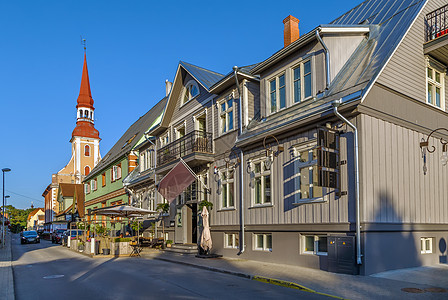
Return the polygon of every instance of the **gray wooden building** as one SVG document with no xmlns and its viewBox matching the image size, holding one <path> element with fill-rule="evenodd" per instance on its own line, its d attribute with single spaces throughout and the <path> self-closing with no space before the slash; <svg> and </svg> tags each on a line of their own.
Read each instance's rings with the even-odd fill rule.
<svg viewBox="0 0 448 300">
<path fill-rule="evenodd" d="M 229 257 L 298 265 L 336 272 L 366 275 L 386 270 L 447 262 L 448 217 L 447 168 L 438 158 L 447 152 L 445 144 L 448 131 L 439 130 L 433 133 L 426 144 L 420 144 L 436 128 L 448 128 L 446 67 L 448 63 L 448 8 L 446 0 L 370 0 L 362 3 L 330 23 L 318 25 L 309 32 L 299 35 L 298 20 L 290 15 L 285 20 L 285 46 L 259 64 L 235 69 L 224 75 L 180 61 L 172 87 L 167 88 L 167 102 L 162 118 L 147 134 L 156 137 L 157 159 L 154 179 L 158 182 L 182 158 L 199 177 L 171 206 L 170 220 L 166 222 L 170 238 L 177 244 L 196 244 L 200 234 L 200 219 L 197 206 L 204 199 L 213 203 L 210 216 L 214 252 Z M 154 189 L 152 175 L 144 174 Z M 140 154 L 153 147 L 146 143 Z"/>
</svg>

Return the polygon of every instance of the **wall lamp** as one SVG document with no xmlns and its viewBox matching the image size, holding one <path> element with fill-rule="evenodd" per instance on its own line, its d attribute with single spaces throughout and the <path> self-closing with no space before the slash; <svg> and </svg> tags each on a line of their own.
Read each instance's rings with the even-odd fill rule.
<svg viewBox="0 0 448 300">
<path fill-rule="evenodd" d="M 265 162 L 265 165 L 267 169 L 270 169 L 271 164 L 274 157 L 278 157 L 279 154 L 284 151 L 284 147 L 282 146 L 280 146 L 278 139 L 273 135 L 269 135 L 265 137 L 263 141 L 263 145 L 266 150 L 266 156 L 267 158 Z M 269 137 L 273 138 L 275 142 L 277 147 L 277 151 L 274 151 L 273 148 L 272 144 L 270 142 L 267 146 L 266 143 L 266 141 Z"/>
<path fill-rule="evenodd" d="M 434 130 L 428 135 L 426 141 L 423 137 L 421 143 L 420 141 L 420 146 L 422 153 L 423 163 L 424 161 L 423 170 L 425 176 L 427 172 L 426 159 L 426 152 L 430 153 L 434 153 L 436 149 L 436 148 L 433 144 L 430 148 L 429 145 L 429 140 L 430 138 L 435 132 L 440 131 L 444 131 L 448 132 L 448 129 L 444 128 L 438 128 Z M 447 141 L 442 138 L 440 138 L 440 142 L 442 145 L 442 155 L 440 158 L 440 160 L 443 166 L 447 166 L 446 165 L 448 161 L 448 141 Z"/>
</svg>

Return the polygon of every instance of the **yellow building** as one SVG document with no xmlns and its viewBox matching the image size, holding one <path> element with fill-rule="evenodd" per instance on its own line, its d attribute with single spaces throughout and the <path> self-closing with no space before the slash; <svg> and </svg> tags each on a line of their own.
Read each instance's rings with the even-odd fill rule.
<svg viewBox="0 0 448 300">
<path fill-rule="evenodd" d="M 43 227 L 44 223 L 44 219 L 45 213 L 43 208 L 36 208 L 28 215 L 27 220 L 27 230 L 37 230 L 39 227 Z"/>
</svg>

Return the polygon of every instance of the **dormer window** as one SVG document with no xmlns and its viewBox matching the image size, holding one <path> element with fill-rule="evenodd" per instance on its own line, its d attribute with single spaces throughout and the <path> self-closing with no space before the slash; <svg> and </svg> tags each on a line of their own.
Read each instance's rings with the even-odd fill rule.
<svg viewBox="0 0 448 300">
<path fill-rule="evenodd" d="M 277 111 L 286 107 L 286 90 L 285 75 L 284 73 L 276 77 L 269 82 L 269 90 L 271 110 L 271 114 Z"/>
<path fill-rule="evenodd" d="M 311 67 L 311 62 L 309 59 L 307 62 L 301 63 L 295 68 L 293 70 L 293 98 L 294 103 L 298 103 L 303 101 L 312 96 L 312 83 L 311 78 L 312 74 Z"/>
<path fill-rule="evenodd" d="M 193 81 L 188 82 L 186 86 L 185 87 L 185 91 L 182 103 L 182 105 L 186 103 L 194 98 L 199 95 L 199 88 L 195 81 L 191 80 Z"/>
</svg>

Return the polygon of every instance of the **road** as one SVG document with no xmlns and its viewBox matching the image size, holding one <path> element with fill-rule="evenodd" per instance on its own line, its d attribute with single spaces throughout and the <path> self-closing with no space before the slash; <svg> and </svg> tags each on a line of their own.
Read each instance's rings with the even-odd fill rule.
<svg viewBox="0 0 448 300">
<path fill-rule="evenodd" d="M 66 248 L 44 240 L 39 244 L 33 244 L 21 245 L 18 236 L 14 235 L 12 241 L 14 281 L 16 300 L 59 299 L 67 300 L 74 299 L 210 299 L 328 299 L 328 297 L 283 287 L 263 283 L 235 276 L 199 269 L 188 266 L 152 259 L 138 258 L 97 258 L 93 259 L 71 251 Z"/>
</svg>

